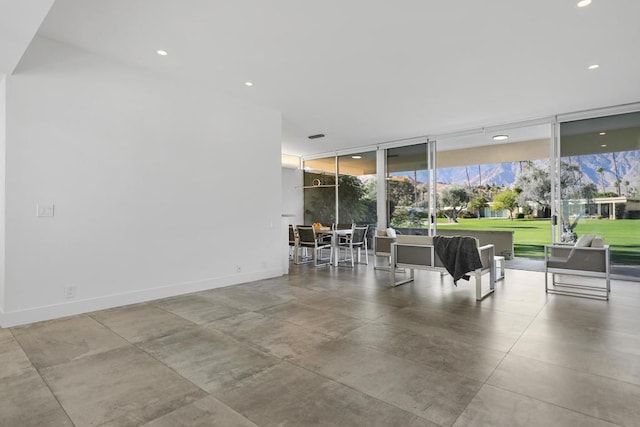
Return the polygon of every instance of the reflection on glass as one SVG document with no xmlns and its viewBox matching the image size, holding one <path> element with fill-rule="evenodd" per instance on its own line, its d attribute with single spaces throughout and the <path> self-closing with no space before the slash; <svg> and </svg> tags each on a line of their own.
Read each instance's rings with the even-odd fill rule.
<svg viewBox="0 0 640 427">
<path fill-rule="evenodd" d="M 438 229 L 456 230 L 462 234 L 466 231 L 487 231 L 506 232 L 513 231 L 514 251 L 502 255 L 531 258 L 542 258 L 544 245 L 551 242 L 551 225 L 550 124 L 542 124 L 529 127 L 515 128 L 504 132 L 510 136 L 497 142 L 489 134 L 478 133 L 438 140 L 437 165 Z"/>
<path fill-rule="evenodd" d="M 324 225 L 330 225 L 334 223 L 336 218 L 335 205 L 335 199 L 336 169 L 335 156 L 326 158 L 304 161 L 304 177 L 303 181 L 304 185 L 304 222 L 308 225 L 318 222 Z"/>
<path fill-rule="evenodd" d="M 428 228 L 428 198 L 427 175 L 427 143 L 395 148 L 387 150 L 387 213 L 390 226 L 397 228 Z"/>
<path fill-rule="evenodd" d="M 561 217 L 562 233 L 561 240 L 569 242 L 575 241 L 581 234 L 600 234 L 611 247 L 612 263 L 631 265 L 640 265 L 640 199 L 639 195 L 640 181 L 640 113 L 627 114 L 561 123 Z"/>
<path fill-rule="evenodd" d="M 344 224 L 375 225 L 377 219 L 376 210 L 376 152 L 370 152 L 347 155 L 338 157 L 338 179 L 336 187 L 336 157 L 330 157 L 319 159 L 304 161 L 304 220 L 306 224 L 320 223 L 329 226 L 336 223 Z M 338 215 L 336 215 L 336 189 L 338 196 Z"/>
<path fill-rule="evenodd" d="M 339 216 L 338 223 L 345 224 L 369 225 L 372 229 L 377 222 L 376 205 L 377 194 L 376 189 L 376 152 L 372 152 L 352 154 L 338 157 L 339 186 L 338 191 L 338 208 Z"/>
</svg>

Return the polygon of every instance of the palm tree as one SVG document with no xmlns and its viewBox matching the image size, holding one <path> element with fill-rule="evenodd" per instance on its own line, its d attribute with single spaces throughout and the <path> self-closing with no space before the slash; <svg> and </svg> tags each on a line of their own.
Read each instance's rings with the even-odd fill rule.
<svg viewBox="0 0 640 427">
<path fill-rule="evenodd" d="M 629 194 L 629 188 L 630 182 L 627 180 L 624 181 L 625 191 L 628 196 Z"/>
<path fill-rule="evenodd" d="M 471 189 L 470 177 L 469 175 L 468 166 L 465 165 L 465 169 L 467 178 L 468 184 L 469 189 Z"/>
<path fill-rule="evenodd" d="M 617 188 L 617 192 L 620 197 L 621 193 L 620 184 L 620 180 L 616 159 L 615 152 L 611 152 L 612 158 L 613 159 L 614 171 L 616 179 L 615 184 Z"/>
<path fill-rule="evenodd" d="M 601 184 L 602 188 L 602 192 L 603 194 L 605 193 L 604 178 L 604 169 L 601 167 L 600 167 L 596 170 L 600 175 Z"/>
</svg>

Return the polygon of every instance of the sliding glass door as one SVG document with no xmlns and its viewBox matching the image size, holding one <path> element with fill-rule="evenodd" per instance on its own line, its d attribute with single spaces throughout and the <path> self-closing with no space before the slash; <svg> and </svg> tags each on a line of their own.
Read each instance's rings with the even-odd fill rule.
<svg viewBox="0 0 640 427">
<path fill-rule="evenodd" d="M 607 116 L 569 121 L 560 123 L 558 157 L 556 168 L 558 201 L 556 211 L 559 225 L 555 237 L 557 241 L 572 242 L 585 234 L 601 235 L 611 247 L 611 262 L 620 266 L 640 266 L 640 112 Z"/>
<path fill-rule="evenodd" d="M 303 164 L 304 170 L 304 224 L 320 223 L 329 226 L 333 224 L 351 224 L 368 225 L 375 226 L 377 218 L 376 213 L 376 151 L 367 152 L 305 160 Z"/>
<path fill-rule="evenodd" d="M 386 212 L 390 226 L 408 234 L 433 234 L 435 230 L 436 205 L 435 200 L 435 142 L 428 141 L 424 143 L 386 149 Z"/>
<path fill-rule="evenodd" d="M 337 218 L 336 214 L 337 188 L 336 157 L 327 157 L 318 159 L 305 160 L 303 164 L 304 174 L 303 173 L 304 193 L 304 224 L 309 225 L 317 222 L 329 225 L 335 223 Z"/>
<path fill-rule="evenodd" d="M 502 255 L 531 258 L 543 258 L 543 245 L 553 242 L 574 242 L 583 234 L 601 234 L 611 246 L 612 264 L 632 267 L 632 275 L 637 275 L 640 267 L 640 111 L 597 117 L 561 117 L 554 126 L 551 121 L 508 128 L 502 127 L 450 135 L 401 146 L 395 145 L 372 151 L 304 160 L 305 223 L 348 223 L 388 225 L 408 234 L 435 234 L 437 226 L 455 230 L 514 230 L 514 253 Z"/>
<path fill-rule="evenodd" d="M 338 223 L 347 224 L 369 225 L 373 229 L 377 221 L 376 208 L 377 193 L 376 188 L 376 151 L 370 151 L 338 156 L 337 160 L 338 168 Z"/>
<path fill-rule="evenodd" d="M 497 253 L 506 257 L 542 258 L 544 245 L 551 243 L 551 122 L 519 127 L 506 127 L 487 129 L 455 135 L 446 135 L 437 139 L 438 147 L 437 166 L 438 230 L 465 231 L 496 232 L 513 231 L 513 251 L 509 248 Z"/>
</svg>

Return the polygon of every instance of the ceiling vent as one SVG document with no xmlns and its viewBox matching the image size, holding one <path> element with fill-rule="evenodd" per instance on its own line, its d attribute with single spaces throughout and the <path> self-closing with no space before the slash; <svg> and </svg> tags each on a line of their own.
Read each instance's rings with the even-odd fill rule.
<svg viewBox="0 0 640 427">
<path fill-rule="evenodd" d="M 323 134 L 314 134 L 316 135 L 311 135 L 307 137 L 310 139 L 316 139 L 325 137 L 325 135 Z"/>
</svg>

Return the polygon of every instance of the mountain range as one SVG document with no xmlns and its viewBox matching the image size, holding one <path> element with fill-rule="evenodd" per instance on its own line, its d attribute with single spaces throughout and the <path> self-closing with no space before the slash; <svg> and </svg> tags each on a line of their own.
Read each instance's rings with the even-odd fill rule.
<svg viewBox="0 0 640 427">
<path fill-rule="evenodd" d="M 621 184 L 621 191 L 623 195 L 629 194 L 632 188 L 640 189 L 640 150 L 620 152 L 566 157 L 562 158 L 563 162 L 578 166 L 583 172 L 582 180 L 583 184 L 594 183 L 599 191 L 611 192 L 617 192 L 616 179 L 616 166 Z M 437 181 L 441 183 L 474 186 L 490 184 L 509 187 L 514 184 L 524 162 L 512 162 L 510 163 L 503 163 L 476 165 L 465 167 L 444 168 L 437 171 Z M 550 159 L 532 161 L 537 167 L 548 170 Z M 418 175 L 418 180 L 423 180 L 420 175 L 426 176 L 426 172 Z M 602 173 L 597 171 L 602 167 Z"/>
</svg>

